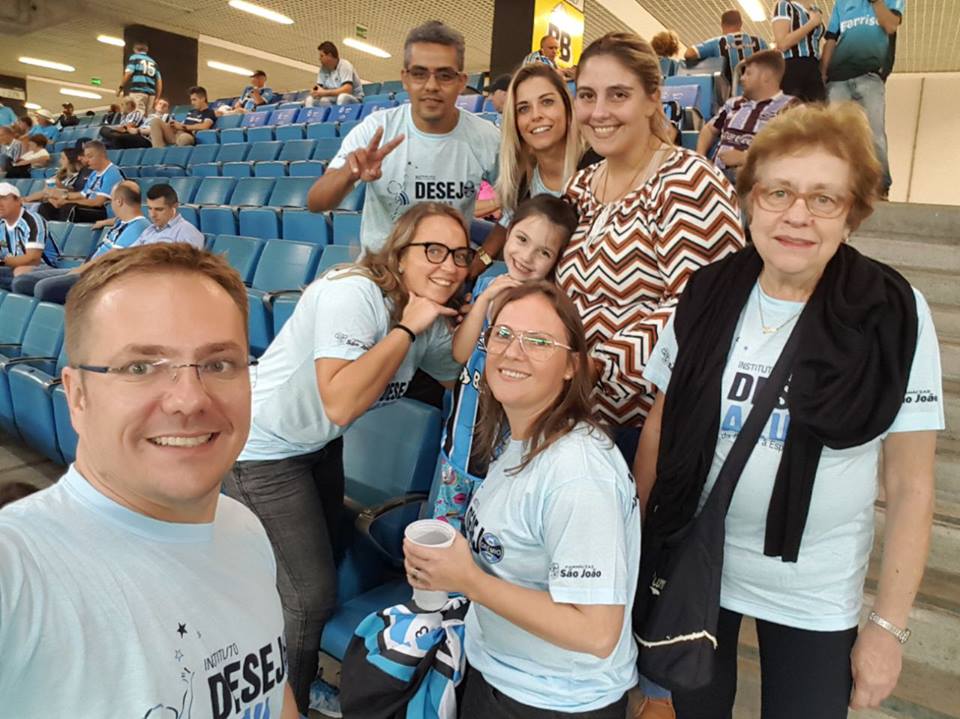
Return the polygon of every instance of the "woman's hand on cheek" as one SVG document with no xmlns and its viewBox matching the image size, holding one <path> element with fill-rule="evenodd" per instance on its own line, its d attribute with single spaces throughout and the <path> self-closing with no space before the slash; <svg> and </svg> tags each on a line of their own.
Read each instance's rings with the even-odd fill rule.
<svg viewBox="0 0 960 719">
<path fill-rule="evenodd" d="M 476 564 L 466 539 L 458 533 L 449 548 L 426 548 L 404 539 L 405 568 L 408 581 L 412 587 L 419 589 L 454 592 L 470 596 L 477 574 L 482 571 Z"/>
</svg>

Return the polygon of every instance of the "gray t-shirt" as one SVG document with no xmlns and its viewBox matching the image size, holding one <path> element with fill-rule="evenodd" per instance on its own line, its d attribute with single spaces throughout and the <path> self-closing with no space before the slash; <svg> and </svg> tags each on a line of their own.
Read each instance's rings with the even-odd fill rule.
<svg viewBox="0 0 960 719">
<path fill-rule="evenodd" d="M 428 134 L 417 129 L 412 118 L 411 105 L 407 104 L 372 113 L 346 136 L 339 151 L 330 163 L 330 168 L 342 168 L 349 153 L 368 144 L 379 127 L 384 127 L 382 144 L 403 133 L 406 139 L 383 161 L 381 178 L 367 184 L 361 227 L 361 243 L 365 250 L 376 251 L 382 247 L 397 218 L 413 204 L 428 201 L 438 201 L 455 207 L 468 219 L 472 218 L 478 189 L 483 179 L 494 185 L 497 174 L 500 138 L 498 129 L 491 123 L 468 112 L 460 111 L 458 124 L 451 132 L 443 134 Z"/>
</svg>

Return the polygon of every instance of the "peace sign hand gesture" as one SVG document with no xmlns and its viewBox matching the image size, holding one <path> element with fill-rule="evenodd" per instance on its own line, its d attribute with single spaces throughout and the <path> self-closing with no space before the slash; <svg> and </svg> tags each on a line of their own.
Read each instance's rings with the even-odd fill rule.
<svg viewBox="0 0 960 719">
<path fill-rule="evenodd" d="M 354 179 L 365 182 L 372 182 L 382 177 L 382 160 L 403 142 L 405 136 L 401 134 L 380 147 L 380 143 L 382 139 L 384 130 L 381 126 L 376 131 L 370 142 L 366 147 L 355 150 L 348 154 L 346 159 Z"/>
</svg>

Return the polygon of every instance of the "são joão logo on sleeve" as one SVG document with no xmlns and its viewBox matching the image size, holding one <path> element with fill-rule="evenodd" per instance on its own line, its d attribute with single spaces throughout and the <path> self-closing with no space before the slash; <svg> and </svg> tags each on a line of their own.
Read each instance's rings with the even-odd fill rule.
<svg viewBox="0 0 960 719">
<path fill-rule="evenodd" d="M 468 509 L 465 521 L 466 532 L 470 540 L 470 544 L 473 551 L 489 564 L 495 564 L 501 561 L 504 555 L 504 548 L 502 542 L 494 533 L 486 531 L 484 527 L 480 526 L 475 508 L 471 505 Z"/>
</svg>

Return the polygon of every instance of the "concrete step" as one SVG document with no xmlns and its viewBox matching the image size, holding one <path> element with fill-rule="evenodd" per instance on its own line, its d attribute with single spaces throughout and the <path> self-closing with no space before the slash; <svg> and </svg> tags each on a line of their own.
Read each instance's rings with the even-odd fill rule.
<svg viewBox="0 0 960 719">
<path fill-rule="evenodd" d="M 960 305 L 960 284 L 957 280 L 957 274 L 953 272 L 946 272 L 933 269 L 919 269 L 907 266 L 898 266 L 897 268 L 913 286 L 919 290 L 930 304 L 953 306 Z"/>
<path fill-rule="evenodd" d="M 942 375 L 943 379 L 960 380 L 960 339 L 952 339 L 940 337 L 940 350 Z"/>
<path fill-rule="evenodd" d="M 960 272 L 960 245 L 955 237 L 933 237 L 916 234 L 900 234 L 882 230 L 860 231 L 851 237 L 850 244 L 865 255 L 896 268 L 909 267 L 954 272 Z"/>
<path fill-rule="evenodd" d="M 936 499 L 952 502 L 960 502 L 960 454 L 955 452 L 938 450 L 936 458 L 935 472 L 936 492 Z"/>
<path fill-rule="evenodd" d="M 960 439 L 960 382 L 957 381 L 944 379 L 943 384 L 943 388 L 945 404 L 945 421 L 946 429 L 941 435 L 945 437 L 956 439 Z"/>
<path fill-rule="evenodd" d="M 960 339 L 960 306 L 954 305 L 941 305 L 935 304 L 930 306 L 934 321 L 934 325 L 939 339 L 951 339 L 955 340 Z"/>
<path fill-rule="evenodd" d="M 858 230 L 858 234 L 911 234 L 929 238 L 952 238 L 956 241 L 960 241 L 957 230 L 960 225 L 960 207 L 954 206 L 882 202 L 877 204 L 873 213 Z"/>
<path fill-rule="evenodd" d="M 938 500 L 935 506 L 931 530 L 930 549 L 926 565 L 928 569 L 958 574 L 956 581 L 960 585 L 960 504 L 942 500 Z M 882 551 L 886 518 L 886 504 L 881 500 L 876 505 L 875 518 L 874 556 L 879 556 Z"/>
</svg>

